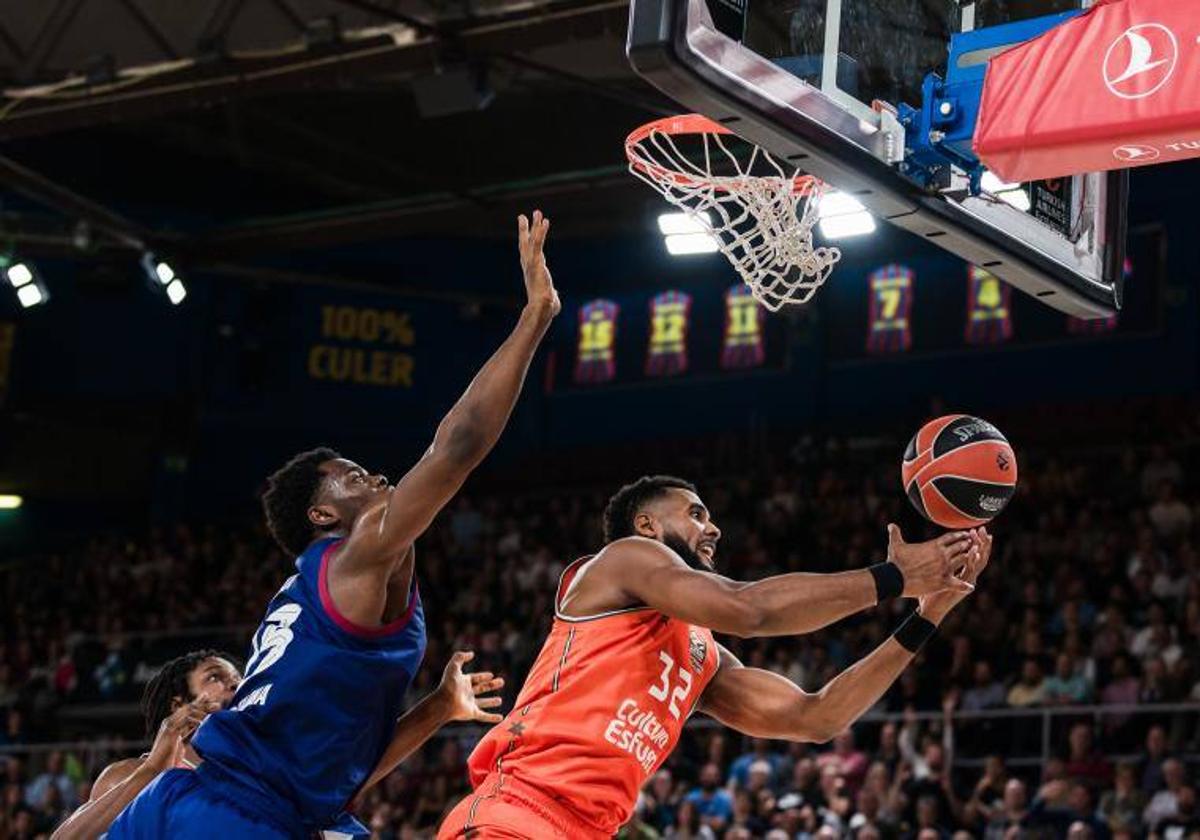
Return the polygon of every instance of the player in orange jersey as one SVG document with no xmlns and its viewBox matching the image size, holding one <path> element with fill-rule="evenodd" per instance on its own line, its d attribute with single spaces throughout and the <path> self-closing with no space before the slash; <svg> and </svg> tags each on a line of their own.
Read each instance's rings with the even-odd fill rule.
<svg viewBox="0 0 1200 840">
<path fill-rule="evenodd" d="M 619 490 L 605 510 L 605 546 L 597 555 L 577 560 L 564 571 L 555 600 L 556 621 L 509 715 L 482 739 L 468 761 L 473 794 L 458 804 L 442 824 L 438 840 L 508 838 L 563 840 L 611 837 L 632 813 L 639 789 L 675 746 L 688 716 L 697 709 L 750 736 L 823 742 L 845 729 L 881 697 L 948 611 L 969 593 L 990 556 L 991 538 L 983 529 L 949 534 L 928 543 L 906 544 L 895 525 L 889 526 L 888 561 L 865 570 L 833 574 L 785 574 L 746 584 L 713 573 L 719 530 L 690 482 L 658 475 L 644 478 Z M 918 597 L 920 607 L 884 644 L 811 695 L 776 673 L 745 667 L 713 638 L 713 631 L 744 637 L 809 633 L 892 596 Z"/>
</svg>

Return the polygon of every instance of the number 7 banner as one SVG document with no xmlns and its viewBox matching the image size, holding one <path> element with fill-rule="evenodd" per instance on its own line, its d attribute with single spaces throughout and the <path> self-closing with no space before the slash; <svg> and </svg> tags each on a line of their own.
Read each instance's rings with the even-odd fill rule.
<svg viewBox="0 0 1200 840">
<path fill-rule="evenodd" d="M 912 303 L 914 274 L 912 270 L 902 265 L 891 264 L 878 269 L 869 276 L 869 309 L 868 332 L 866 350 L 875 354 L 905 352 L 911 347 L 910 315 Z"/>
</svg>

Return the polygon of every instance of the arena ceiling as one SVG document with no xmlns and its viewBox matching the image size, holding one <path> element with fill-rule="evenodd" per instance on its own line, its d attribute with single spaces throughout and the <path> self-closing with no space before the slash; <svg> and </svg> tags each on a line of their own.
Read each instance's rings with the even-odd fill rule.
<svg viewBox="0 0 1200 840">
<path fill-rule="evenodd" d="M 0 217 L 0 235 L 31 253 L 92 256 L 164 243 L 199 262 L 251 261 L 288 251 L 428 235 L 507 236 L 512 212 L 536 204 L 555 214 L 563 233 L 600 233 L 643 222 L 627 213 L 630 204 L 650 199 L 622 167 L 621 139 L 638 122 L 673 111 L 670 103 L 635 77 L 624 59 L 625 0 L 176 0 L 47 0 L 0 5 L 0 180 L 8 197 Z"/>
</svg>

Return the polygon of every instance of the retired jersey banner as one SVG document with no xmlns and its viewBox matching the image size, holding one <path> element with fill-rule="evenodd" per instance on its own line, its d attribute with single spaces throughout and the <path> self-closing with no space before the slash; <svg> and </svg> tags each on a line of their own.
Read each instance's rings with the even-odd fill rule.
<svg viewBox="0 0 1200 840">
<path fill-rule="evenodd" d="M 598 298 L 579 307 L 577 351 L 574 379 L 576 384 L 597 384 L 611 381 L 616 376 L 616 344 L 619 307 L 615 302 Z"/>
<path fill-rule="evenodd" d="M 723 369 L 730 370 L 755 368 L 762 365 L 765 357 L 764 336 L 764 312 L 745 284 L 739 283 L 728 290 L 725 295 L 725 324 L 720 363 Z"/>
<path fill-rule="evenodd" d="M 967 313 L 965 329 L 965 342 L 974 345 L 997 344 L 1005 342 L 1012 336 L 1011 287 L 987 271 L 972 265 L 968 267 L 967 290 Z"/>
<path fill-rule="evenodd" d="M 652 377 L 662 377 L 678 375 L 686 371 L 688 366 L 687 345 L 688 331 L 692 300 L 692 296 L 682 291 L 671 290 L 655 296 L 650 303 L 650 330 L 646 364 L 646 375 Z"/>
<path fill-rule="evenodd" d="M 869 297 L 867 352 L 874 354 L 894 353 L 907 351 L 912 343 L 910 316 L 913 299 L 913 286 L 914 274 L 910 268 L 892 263 L 877 270 L 868 277 Z"/>
</svg>

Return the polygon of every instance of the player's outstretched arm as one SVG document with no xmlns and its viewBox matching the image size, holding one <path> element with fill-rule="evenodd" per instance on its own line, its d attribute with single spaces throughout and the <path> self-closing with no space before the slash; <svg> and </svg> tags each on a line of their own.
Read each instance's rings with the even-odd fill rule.
<svg viewBox="0 0 1200 840">
<path fill-rule="evenodd" d="M 752 736 L 799 741 L 826 742 L 847 728 L 882 697 L 930 634 L 966 593 L 958 590 L 947 590 L 921 599 L 917 613 L 871 653 L 830 681 L 821 691 L 810 695 L 782 676 L 766 670 L 744 667 L 728 650 L 721 648 L 721 667 L 702 696 L 699 709 L 738 731 Z M 972 547 L 960 572 L 961 578 L 973 584 L 989 560 L 992 539 L 982 528 L 972 533 Z"/>
<path fill-rule="evenodd" d="M 550 223 L 536 210 L 531 221 L 523 215 L 518 220 L 519 251 L 528 300 L 512 333 L 476 375 L 468 388 L 439 424 L 431 446 L 413 468 L 398 482 L 382 503 L 362 515 L 343 552 L 343 562 L 352 563 L 393 560 L 423 532 L 497 442 L 511 414 L 534 355 L 551 322 L 562 308 L 542 251 Z"/>
<path fill-rule="evenodd" d="M 746 584 L 690 567 L 664 543 L 635 536 L 615 541 L 597 557 L 607 557 L 603 572 L 633 601 L 643 603 L 663 613 L 721 632 L 743 637 L 789 635 L 813 632 L 892 596 L 920 597 L 946 588 L 964 595 L 972 590 L 971 584 L 953 574 L 963 563 L 972 541 L 969 532 L 955 532 L 925 543 L 907 544 L 894 524 L 889 526 L 888 562 L 871 569 L 832 574 L 790 573 Z"/>
<path fill-rule="evenodd" d="M 111 764 L 98 776 L 93 786 L 91 798 L 62 823 L 51 836 L 51 840 L 90 840 L 104 834 L 129 803 L 162 772 L 174 766 L 186 741 L 213 708 L 200 699 L 181 707 L 164 720 L 160 727 L 150 752 L 144 760 L 130 759 Z"/>
<path fill-rule="evenodd" d="M 446 667 L 439 687 L 418 702 L 397 720 L 392 739 L 379 761 L 356 795 L 352 810 L 356 809 L 364 794 L 393 771 L 446 723 L 457 721 L 474 721 L 486 723 L 498 723 L 504 718 L 500 715 L 486 710 L 499 707 L 502 698 L 479 696 L 500 690 L 504 685 L 504 678 L 496 677 L 490 672 L 463 673 L 462 666 L 474 659 L 474 652 L 454 652 Z"/>
</svg>

